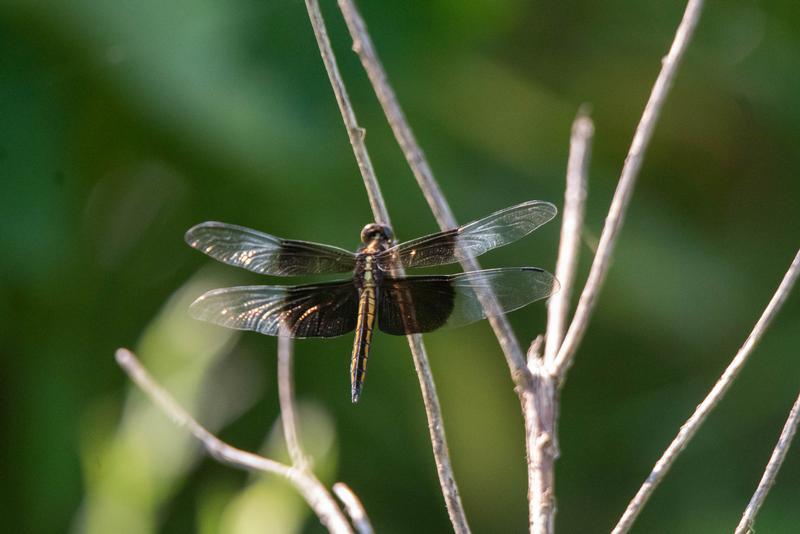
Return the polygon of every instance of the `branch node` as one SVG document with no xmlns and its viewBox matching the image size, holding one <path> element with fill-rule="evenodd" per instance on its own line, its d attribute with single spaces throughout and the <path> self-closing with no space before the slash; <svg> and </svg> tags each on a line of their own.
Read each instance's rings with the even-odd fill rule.
<svg viewBox="0 0 800 534">
<path fill-rule="evenodd" d="M 536 446 L 541 450 L 545 450 L 552 445 L 552 438 L 550 434 L 546 432 L 542 432 L 537 438 L 536 442 Z"/>
<path fill-rule="evenodd" d="M 220 440 L 197 421 L 161 386 L 154 379 L 141 364 L 132 352 L 121 348 L 116 351 L 116 360 L 129 377 L 160 410 L 174 421 L 181 422 L 200 443 L 211 457 L 224 464 L 243 469 L 279 475 L 289 481 L 302 496 L 323 524 L 331 532 L 338 534 L 352 534 L 352 529 L 333 498 L 325 487 L 312 472 L 293 466 L 288 466 L 276 461 L 234 447 Z"/>
<path fill-rule="evenodd" d="M 528 363 L 529 367 L 534 365 L 534 363 L 538 364 L 543 357 L 544 336 L 540 334 L 532 341 L 527 353 Z"/>
<path fill-rule="evenodd" d="M 515 384 L 515 388 L 514 389 L 518 396 L 522 396 L 523 394 L 533 392 L 535 385 L 534 374 L 526 367 L 525 367 L 512 371 L 512 378 Z"/>
</svg>

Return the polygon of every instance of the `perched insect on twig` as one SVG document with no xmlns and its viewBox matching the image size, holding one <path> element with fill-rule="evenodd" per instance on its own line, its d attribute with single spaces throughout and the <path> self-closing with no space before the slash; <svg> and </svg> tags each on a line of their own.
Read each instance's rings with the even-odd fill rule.
<svg viewBox="0 0 800 534">
<path fill-rule="evenodd" d="M 211 290 L 200 297 L 189 307 L 193 317 L 227 327 L 276 336 L 284 333 L 294 338 L 335 337 L 356 330 L 351 362 L 351 401 L 357 402 L 362 390 L 374 325 L 387 334 L 400 335 L 430 332 L 439 328 L 460 326 L 494 315 L 504 314 L 551 295 L 559 288 L 552 274 L 536 267 L 517 267 L 481 270 L 450 275 L 394 276 L 391 268 L 396 264 L 406 268 L 428 267 L 455 263 L 520 239 L 552 219 L 557 211 L 554 205 L 541 201 L 529 201 L 497 212 L 458 228 L 422 237 L 393 246 L 391 228 L 373 223 L 366 225 L 361 233 L 362 244 L 355 253 L 333 246 L 280 238 L 243 227 L 217 222 L 200 223 L 185 234 L 189 245 L 222 262 L 263 274 L 277 276 L 353 272 L 351 279 L 297 286 L 245 286 Z M 487 307 L 484 295 L 493 295 Z"/>
</svg>

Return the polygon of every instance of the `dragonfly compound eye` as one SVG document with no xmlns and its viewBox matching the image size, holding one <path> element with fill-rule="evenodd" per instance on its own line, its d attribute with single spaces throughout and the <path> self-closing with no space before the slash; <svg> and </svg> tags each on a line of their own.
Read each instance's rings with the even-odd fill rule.
<svg viewBox="0 0 800 534">
<path fill-rule="evenodd" d="M 366 244 L 379 237 L 380 237 L 387 241 L 391 240 L 393 236 L 391 229 L 387 226 L 374 223 L 370 223 L 364 227 L 361 233 L 361 241 Z"/>
</svg>

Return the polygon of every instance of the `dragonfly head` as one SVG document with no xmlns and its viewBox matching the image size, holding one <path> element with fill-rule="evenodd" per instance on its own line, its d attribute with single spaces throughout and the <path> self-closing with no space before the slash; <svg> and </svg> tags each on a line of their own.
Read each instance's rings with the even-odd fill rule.
<svg viewBox="0 0 800 534">
<path fill-rule="evenodd" d="M 393 238 L 393 234 L 391 230 L 388 226 L 375 223 L 370 223 L 364 227 L 361 233 L 361 240 L 364 244 L 368 244 L 377 239 L 381 240 L 382 242 L 389 243 Z"/>
</svg>

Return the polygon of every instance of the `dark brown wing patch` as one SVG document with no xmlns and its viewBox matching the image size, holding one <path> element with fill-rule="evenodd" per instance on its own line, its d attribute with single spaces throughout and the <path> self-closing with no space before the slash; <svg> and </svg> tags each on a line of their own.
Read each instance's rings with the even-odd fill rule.
<svg viewBox="0 0 800 534">
<path fill-rule="evenodd" d="M 338 336 L 353 330 L 356 322 L 358 299 L 358 294 L 352 280 L 297 286 L 249 286 L 225 288 L 209 291 L 197 299 L 190 307 L 190 312 L 193 317 L 230 328 L 254 331 L 267 335 L 277 336 L 284 326 L 289 335 L 296 338 L 319 337 L 325 338 Z"/>
<path fill-rule="evenodd" d="M 395 278 L 387 276 L 383 278 L 379 292 L 379 306 L 378 321 L 380 330 L 393 335 L 403 335 L 409 333 L 424 333 L 438 329 L 446 323 L 453 309 L 455 294 L 449 276 L 422 276 L 403 278 Z"/>
<path fill-rule="evenodd" d="M 414 276 L 399 278 L 387 276 L 383 279 L 380 290 L 379 327 L 382 331 L 396 335 L 430 332 L 441 327 L 455 327 L 465 325 L 485 318 L 511 312 L 535 301 L 549 296 L 559 289 L 558 282 L 551 274 L 538 268 L 519 267 L 482 270 L 451 275 L 427 276 Z"/>
</svg>

